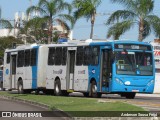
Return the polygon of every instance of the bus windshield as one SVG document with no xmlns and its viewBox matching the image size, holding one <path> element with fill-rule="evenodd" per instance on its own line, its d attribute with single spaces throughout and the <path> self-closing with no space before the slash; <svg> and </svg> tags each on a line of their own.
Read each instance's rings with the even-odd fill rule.
<svg viewBox="0 0 160 120">
<path fill-rule="evenodd" d="M 151 53 L 141 52 L 128 52 L 120 51 L 115 53 L 116 59 L 116 72 L 117 74 L 126 75 L 133 75 L 148 76 L 153 75 L 153 68 L 152 59 L 152 55 Z"/>
</svg>

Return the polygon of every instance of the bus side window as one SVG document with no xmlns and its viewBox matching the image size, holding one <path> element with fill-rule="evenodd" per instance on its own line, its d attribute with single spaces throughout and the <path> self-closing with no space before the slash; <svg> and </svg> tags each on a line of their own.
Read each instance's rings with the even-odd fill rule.
<svg viewBox="0 0 160 120">
<path fill-rule="evenodd" d="M 88 65 L 91 64 L 91 47 L 87 46 L 88 47 L 84 47 L 84 65 Z"/>
<path fill-rule="evenodd" d="M 7 53 L 7 59 L 6 63 L 9 64 L 10 62 L 10 53 Z"/>
<path fill-rule="evenodd" d="M 77 47 L 77 51 L 76 60 L 76 65 L 80 65 L 78 66 L 83 65 L 84 56 L 83 58 L 84 54 L 84 50 L 83 47 Z"/>
<path fill-rule="evenodd" d="M 62 65 L 66 65 L 66 61 L 67 53 L 67 49 L 68 48 L 64 47 L 62 53 Z"/>
<path fill-rule="evenodd" d="M 92 62 L 92 65 L 97 65 L 98 64 L 99 54 L 99 49 L 101 49 L 97 46 L 96 46 L 92 48 L 92 60 L 91 58 Z"/>
<path fill-rule="evenodd" d="M 55 65 L 61 65 L 62 63 L 62 47 L 57 47 L 56 50 L 55 63 Z"/>
<path fill-rule="evenodd" d="M 30 50 L 25 50 L 25 66 L 29 66 L 30 64 Z"/>
<path fill-rule="evenodd" d="M 55 48 L 49 48 L 48 61 L 48 65 L 54 65 L 55 63 Z"/>
<path fill-rule="evenodd" d="M 37 50 L 36 49 L 32 49 L 31 52 L 31 66 L 36 66 L 36 64 L 37 52 L 36 53 Z"/>
<path fill-rule="evenodd" d="M 17 63 L 17 67 L 23 67 L 24 65 L 24 51 L 18 51 L 18 58 Z"/>
</svg>

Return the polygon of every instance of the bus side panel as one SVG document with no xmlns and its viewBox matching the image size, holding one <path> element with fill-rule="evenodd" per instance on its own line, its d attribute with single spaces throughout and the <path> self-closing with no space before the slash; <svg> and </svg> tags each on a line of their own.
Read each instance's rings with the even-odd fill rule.
<svg viewBox="0 0 160 120">
<path fill-rule="evenodd" d="M 38 71 L 37 82 L 37 87 L 40 88 L 46 88 L 46 70 L 47 66 L 46 68 L 48 57 L 48 52 L 46 47 L 44 46 L 43 46 L 39 48 L 38 61 L 38 69 L 37 73 Z"/>
<path fill-rule="evenodd" d="M 32 89 L 36 89 L 37 87 L 37 66 L 32 66 Z"/>
<path fill-rule="evenodd" d="M 88 77 L 89 79 L 88 72 L 88 66 L 77 66 L 75 67 L 74 82 L 74 90 L 77 91 L 85 91 L 85 93 L 88 89 Z"/>
<path fill-rule="evenodd" d="M 26 67 L 24 67 L 24 70 L 25 76 L 26 77 L 22 78 L 23 82 L 23 88 L 26 89 L 32 89 L 32 67 L 30 66 Z"/>
<path fill-rule="evenodd" d="M 46 89 L 54 89 L 54 84 L 55 76 L 53 76 L 53 66 L 51 66 L 47 65 L 46 68 Z"/>
<path fill-rule="evenodd" d="M 3 78 L 4 82 L 3 83 L 3 87 L 7 89 L 10 89 L 10 63 L 7 64 L 7 53 L 5 53 L 4 56 L 4 63 L 3 74 Z"/>
<path fill-rule="evenodd" d="M 54 81 L 57 79 L 55 78 L 59 78 L 61 83 L 61 90 L 66 90 L 66 66 L 60 66 L 62 65 L 58 66 L 52 65 L 54 66 L 47 66 L 47 74 L 46 72 L 47 76 L 46 85 L 46 89 L 54 89 Z"/>
<path fill-rule="evenodd" d="M 32 89 L 37 89 L 37 84 L 38 80 L 37 82 L 38 69 L 38 59 L 39 61 L 38 57 L 39 51 L 39 46 L 34 47 L 32 48 L 36 48 L 36 66 L 32 66 Z"/>
</svg>

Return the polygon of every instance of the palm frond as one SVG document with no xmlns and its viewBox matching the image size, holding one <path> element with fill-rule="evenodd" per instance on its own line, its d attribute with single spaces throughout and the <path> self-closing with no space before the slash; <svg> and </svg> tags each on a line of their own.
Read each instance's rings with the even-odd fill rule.
<svg viewBox="0 0 160 120">
<path fill-rule="evenodd" d="M 48 1 L 46 0 L 39 0 L 38 6 L 40 7 L 44 7 L 46 5 L 47 7 Z"/>
<path fill-rule="evenodd" d="M 134 22 L 130 20 L 126 21 L 125 21 L 118 23 L 117 23 L 110 27 L 107 34 L 107 38 L 108 37 L 114 36 L 112 37 L 116 38 L 118 37 L 119 39 L 119 35 L 120 36 L 130 29 L 134 24 Z"/>
<path fill-rule="evenodd" d="M 151 30 L 150 23 L 148 21 L 144 20 L 144 29 L 142 35 L 144 40 L 148 35 L 149 37 L 150 32 L 151 34 Z"/>
<path fill-rule="evenodd" d="M 0 22 L 0 26 L 5 28 L 12 29 L 13 27 L 11 23 L 10 22 L 10 21 L 3 19 L 1 19 Z"/>
<path fill-rule="evenodd" d="M 33 6 L 29 7 L 26 11 L 26 14 L 29 15 L 29 14 L 34 12 L 38 12 L 42 14 L 46 14 L 46 11 L 41 8 L 37 6 Z"/>
<path fill-rule="evenodd" d="M 69 14 L 71 13 L 72 9 L 72 5 L 66 2 L 65 1 L 62 5 L 61 3 L 61 10 L 68 10 Z"/>
<path fill-rule="evenodd" d="M 109 0 L 113 3 L 118 3 L 123 5 L 127 8 L 131 8 L 129 7 L 134 6 L 134 0 Z"/>
<path fill-rule="evenodd" d="M 152 26 L 152 24 L 158 24 L 156 23 L 160 22 L 160 18 L 158 16 L 154 15 L 150 15 L 146 16 L 145 20 L 149 22 Z"/>
<path fill-rule="evenodd" d="M 133 20 L 136 16 L 136 14 L 134 12 L 126 10 L 118 10 L 112 14 L 108 19 L 106 23 L 106 24 L 110 24 L 118 21 L 121 19 L 124 20 L 128 19 L 129 20 Z"/>
<path fill-rule="evenodd" d="M 138 14 L 144 17 L 152 12 L 154 7 L 154 1 L 152 0 L 136 0 L 135 3 L 135 5 L 133 11 L 134 11 Z"/>
</svg>

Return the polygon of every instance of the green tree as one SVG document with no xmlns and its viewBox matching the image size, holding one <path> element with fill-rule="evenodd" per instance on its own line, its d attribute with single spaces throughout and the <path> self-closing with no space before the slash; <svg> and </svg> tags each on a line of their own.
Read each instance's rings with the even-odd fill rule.
<svg viewBox="0 0 160 120">
<path fill-rule="evenodd" d="M 72 7 L 69 3 L 65 2 L 62 0 L 39 0 L 39 2 L 37 6 L 32 6 L 28 8 L 26 12 L 27 12 L 28 15 L 32 13 L 33 12 L 37 12 L 41 14 L 43 18 L 47 19 L 46 22 L 47 22 L 49 38 L 48 41 L 48 43 L 51 43 L 52 39 L 53 24 L 54 22 L 58 22 L 59 24 L 65 28 L 66 27 L 68 27 L 67 22 L 68 20 L 71 24 L 71 28 L 73 27 L 74 23 L 74 18 L 70 15 L 72 8 Z M 67 10 L 69 14 L 65 14 L 61 13 L 65 10 Z"/>
<path fill-rule="evenodd" d="M 23 44 L 25 44 L 20 40 L 15 38 L 10 36 L 11 37 L 1 37 L 0 40 L 0 64 L 2 64 L 3 60 L 4 53 L 5 49 L 12 48 L 12 43 Z"/>
<path fill-rule="evenodd" d="M 27 42 L 35 42 L 35 41 L 39 43 L 43 43 L 46 41 L 42 41 L 43 38 L 47 36 L 47 34 L 45 30 L 43 29 L 46 24 L 46 20 L 48 19 L 37 17 L 34 18 L 28 21 L 25 21 L 24 26 L 25 27 L 21 28 L 19 35 L 25 34 L 27 38 L 31 38 L 32 38 L 32 41 L 28 41 L 28 39 L 27 40 Z"/>
<path fill-rule="evenodd" d="M 136 24 L 137 24 L 139 33 L 138 38 L 139 41 L 143 41 L 151 32 L 151 30 L 155 29 L 155 23 L 160 20 L 159 19 L 156 15 L 152 15 L 152 13 L 154 6 L 154 0 L 110 0 L 114 3 L 118 3 L 124 5 L 124 7 L 127 9 L 123 10 L 118 10 L 116 11 L 111 15 L 107 21 L 107 25 L 109 25 L 113 24 L 110 28 L 107 36 L 114 36 L 118 34 L 118 36 L 122 35 L 123 34 L 130 29 Z"/>
<path fill-rule="evenodd" d="M 74 15 L 76 19 L 77 20 L 82 17 L 84 17 L 88 20 L 87 21 L 90 19 L 91 24 L 91 28 L 90 39 L 94 38 L 93 37 L 94 25 L 96 17 L 96 13 L 97 9 L 101 3 L 101 0 L 74 0 L 73 3 L 73 4 L 76 9 L 76 12 L 75 10 Z"/>
</svg>

